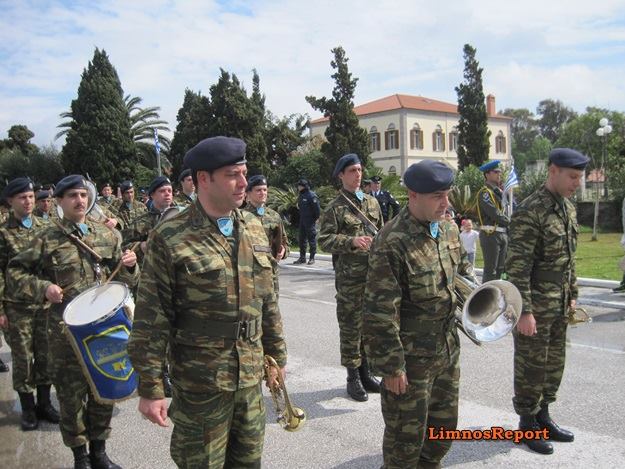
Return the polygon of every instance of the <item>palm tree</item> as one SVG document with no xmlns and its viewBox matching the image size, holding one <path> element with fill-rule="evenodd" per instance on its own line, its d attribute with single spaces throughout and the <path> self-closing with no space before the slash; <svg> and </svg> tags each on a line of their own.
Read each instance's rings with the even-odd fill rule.
<svg viewBox="0 0 625 469">
<path fill-rule="evenodd" d="M 172 166 L 167 157 L 171 144 L 171 140 L 162 132 L 170 132 L 166 121 L 160 119 L 159 111 L 161 107 L 154 107 L 142 108 L 138 106 L 143 100 L 139 97 L 132 97 L 127 95 L 124 100 L 130 121 L 133 141 L 135 142 L 139 160 L 145 167 L 155 167 L 154 130 L 159 131 L 158 138 L 161 151 L 161 163 L 166 168 Z M 60 113 L 60 117 L 68 120 L 61 123 L 56 127 L 62 129 L 55 136 L 55 140 L 67 134 L 71 128 L 73 120 L 72 110 Z"/>
</svg>

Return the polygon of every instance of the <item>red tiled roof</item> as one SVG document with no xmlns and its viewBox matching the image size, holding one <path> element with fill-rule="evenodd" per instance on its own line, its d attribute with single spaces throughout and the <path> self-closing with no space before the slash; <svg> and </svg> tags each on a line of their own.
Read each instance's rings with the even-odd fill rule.
<svg viewBox="0 0 625 469">
<path fill-rule="evenodd" d="M 457 105 L 420 96 L 415 96 L 399 94 L 395 94 L 390 96 L 359 105 L 354 107 L 354 111 L 357 116 L 361 116 L 371 114 L 400 109 L 408 109 L 455 114 L 458 114 Z M 311 121 L 311 124 L 321 123 L 330 119 L 326 117 L 322 117 Z M 499 114 L 493 117 L 507 118 Z"/>
</svg>

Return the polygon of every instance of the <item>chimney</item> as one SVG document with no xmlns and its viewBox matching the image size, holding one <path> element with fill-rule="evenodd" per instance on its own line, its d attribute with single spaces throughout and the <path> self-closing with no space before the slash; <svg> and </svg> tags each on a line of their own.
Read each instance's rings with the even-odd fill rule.
<svg viewBox="0 0 625 469">
<path fill-rule="evenodd" d="M 492 117 L 496 115 L 496 110 L 495 97 L 493 94 L 489 94 L 486 98 L 486 104 L 487 116 Z"/>
</svg>

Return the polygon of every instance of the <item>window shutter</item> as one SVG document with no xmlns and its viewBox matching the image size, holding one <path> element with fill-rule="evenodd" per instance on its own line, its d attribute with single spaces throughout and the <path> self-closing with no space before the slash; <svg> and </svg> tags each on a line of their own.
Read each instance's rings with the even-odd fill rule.
<svg viewBox="0 0 625 469">
<path fill-rule="evenodd" d="M 451 132 L 449 135 L 449 147 L 450 151 L 453 150 L 453 143 L 452 141 L 453 135 Z"/>
<path fill-rule="evenodd" d="M 377 135 L 376 144 L 376 150 L 379 151 L 380 151 L 381 144 L 380 141 L 380 134 L 379 132 L 375 135 Z"/>
<path fill-rule="evenodd" d="M 442 146 L 441 151 L 445 151 L 445 134 L 441 132 L 441 142 Z"/>
<path fill-rule="evenodd" d="M 424 147 L 423 131 L 421 130 L 418 131 L 419 145 L 419 149 L 423 149 Z"/>
<path fill-rule="evenodd" d="M 399 130 L 395 130 L 395 149 L 399 149 L 400 145 L 399 144 Z"/>
<path fill-rule="evenodd" d="M 432 135 L 432 147 L 433 151 L 437 151 L 436 138 L 436 133 L 435 131 Z"/>
<path fill-rule="evenodd" d="M 416 132 L 415 130 L 411 130 L 410 133 L 410 148 L 411 150 L 415 148 Z"/>
</svg>

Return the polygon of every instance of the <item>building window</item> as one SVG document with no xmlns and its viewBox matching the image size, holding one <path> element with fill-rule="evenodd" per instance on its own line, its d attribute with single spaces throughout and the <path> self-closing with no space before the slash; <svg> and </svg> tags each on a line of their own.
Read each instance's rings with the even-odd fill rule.
<svg viewBox="0 0 625 469">
<path fill-rule="evenodd" d="M 388 174 L 393 176 L 397 174 L 396 167 L 394 166 L 390 166 L 388 170 Z"/>
<path fill-rule="evenodd" d="M 396 128 L 392 122 L 388 127 L 388 129 L 385 133 L 385 150 L 399 149 L 399 131 L 394 129 Z"/>
<path fill-rule="evenodd" d="M 371 152 L 380 151 L 380 134 L 375 126 L 373 126 L 370 130 L 369 137 L 370 135 L 370 150 Z"/>
<path fill-rule="evenodd" d="M 495 139 L 496 153 L 500 153 L 505 154 L 506 152 L 506 139 L 502 131 L 499 131 L 499 132 Z"/>
<path fill-rule="evenodd" d="M 458 131 L 454 126 L 454 129 L 450 132 L 449 137 L 449 150 L 452 151 L 457 151 L 458 145 Z"/>
<path fill-rule="evenodd" d="M 410 135 L 410 148 L 414 149 L 423 150 L 423 132 L 418 124 L 415 124 L 412 129 Z"/>
<path fill-rule="evenodd" d="M 438 125 L 432 135 L 433 147 L 433 151 L 440 152 L 445 151 L 445 138 L 444 134 L 440 125 Z"/>
</svg>

